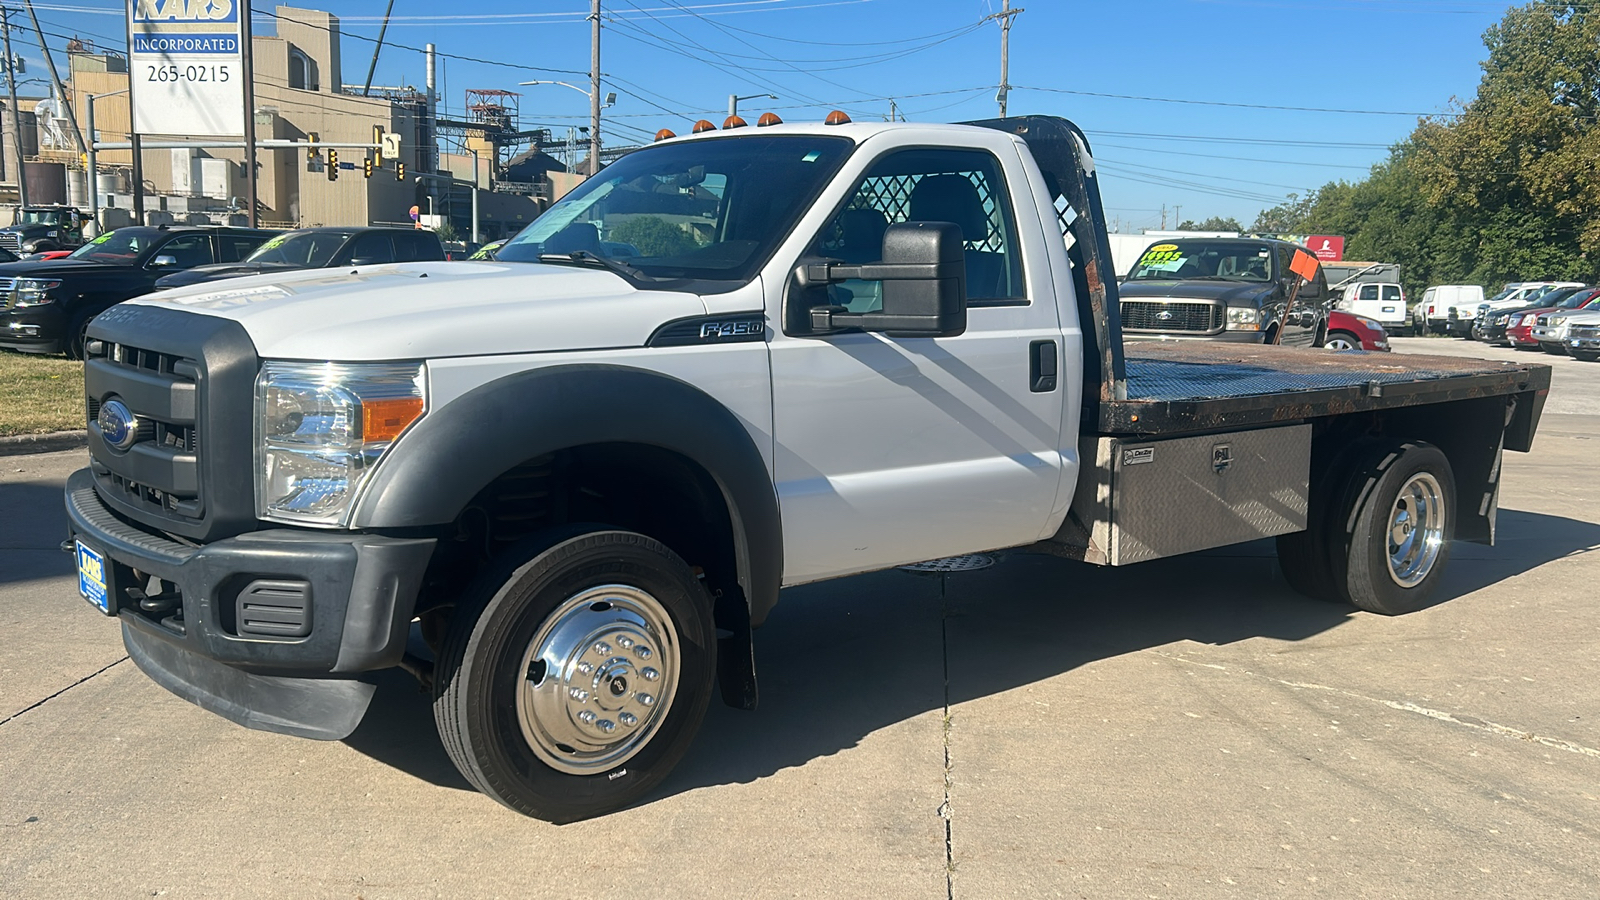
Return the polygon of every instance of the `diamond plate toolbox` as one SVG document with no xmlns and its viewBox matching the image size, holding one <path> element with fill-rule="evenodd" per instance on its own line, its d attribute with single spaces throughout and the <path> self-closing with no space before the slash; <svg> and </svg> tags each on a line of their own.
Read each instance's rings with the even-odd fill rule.
<svg viewBox="0 0 1600 900">
<path fill-rule="evenodd" d="M 1108 437 L 1088 437 L 1083 448 L 1085 461 L 1094 460 L 1094 469 L 1082 479 L 1072 509 L 1113 565 L 1124 565 L 1299 531 L 1306 527 L 1311 445 L 1311 425 L 1298 425 L 1212 435 L 1150 441 Z"/>
</svg>

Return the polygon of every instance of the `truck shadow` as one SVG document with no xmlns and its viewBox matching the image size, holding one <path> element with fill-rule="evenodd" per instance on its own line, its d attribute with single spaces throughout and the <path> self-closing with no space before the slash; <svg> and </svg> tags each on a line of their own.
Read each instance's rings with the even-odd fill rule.
<svg viewBox="0 0 1600 900">
<path fill-rule="evenodd" d="M 33 482 L 0 482 L 0 555 L 4 562 L 0 567 L 0 584 L 14 584 L 68 575 L 76 571 L 72 555 L 59 552 L 60 543 L 68 536 L 62 484 Z"/>
<path fill-rule="evenodd" d="M 694 747 L 652 800 L 719 784 L 746 783 L 846 750 L 881 728 L 936 710 L 1068 673 L 1088 663 L 1179 641 L 1222 644 L 1262 637 L 1295 642 L 1335 628 L 1359 612 L 1301 597 L 1284 583 L 1270 540 L 1255 543 L 1112 570 L 1016 551 L 999 554 L 1000 563 L 986 570 L 942 576 L 890 571 L 790 589 L 755 640 L 761 683 L 761 708 L 752 715 L 714 703 Z M 1482 589 L 1565 556 L 1600 549 L 1600 525 L 1547 515 L 1503 509 L 1498 549 L 1458 544 L 1441 602 Z M 348 746 L 442 787 L 470 789 L 448 760 L 435 734 L 428 699 L 407 675 L 384 672 L 370 712 Z"/>
</svg>

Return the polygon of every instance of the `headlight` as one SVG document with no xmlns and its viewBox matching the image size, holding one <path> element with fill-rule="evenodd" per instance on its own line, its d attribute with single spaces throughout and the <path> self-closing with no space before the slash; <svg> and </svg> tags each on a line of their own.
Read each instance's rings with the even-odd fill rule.
<svg viewBox="0 0 1600 900">
<path fill-rule="evenodd" d="M 1495 317 L 1494 324 L 1498 325 L 1507 323 L 1508 319 L 1507 315 L 1502 315 Z"/>
<path fill-rule="evenodd" d="M 1522 322 L 1522 316 L 1518 315 L 1515 316 L 1511 316 L 1507 321 L 1508 328 L 1512 327 L 1516 327 Z"/>
<path fill-rule="evenodd" d="M 1225 328 L 1232 331 L 1261 331 L 1261 315 L 1259 310 L 1253 308 L 1237 307 L 1228 307 Z"/>
<path fill-rule="evenodd" d="M 297 524 L 343 528 L 365 481 L 395 439 L 426 412 L 425 372 L 420 364 L 321 364 L 268 362 L 256 381 L 256 504 L 259 518 Z"/>
<path fill-rule="evenodd" d="M 1552 317 L 1548 319 L 1548 325 L 1553 327 L 1562 325 L 1566 321 L 1565 317 Z"/>
<path fill-rule="evenodd" d="M 13 289 L 16 307 L 31 307 L 44 305 L 54 302 L 56 298 L 50 295 L 50 291 L 60 286 L 61 280 L 24 278 L 16 280 Z"/>
</svg>

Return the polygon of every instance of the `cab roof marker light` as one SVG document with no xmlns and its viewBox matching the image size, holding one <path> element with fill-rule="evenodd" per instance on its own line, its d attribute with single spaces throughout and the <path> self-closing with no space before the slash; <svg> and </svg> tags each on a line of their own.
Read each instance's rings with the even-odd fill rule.
<svg viewBox="0 0 1600 900">
<path fill-rule="evenodd" d="M 675 138 L 676 134 L 671 130 L 666 128 L 661 128 L 655 135 L 654 140 L 659 142 L 660 141 Z"/>
<path fill-rule="evenodd" d="M 782 124 L 782 119 L 774 113 L 770 112 L 766 112 L 760 116 L 757 123 L 757 127 L 765 127 L 773 125 Z"/>
<path fill-rule="evenodd" d="M 708 120 L 702 119 L 695 122 L 691 133 L 698 134 L 708 131 L 715 130 L 715 126 Z"/>
<path fill-rule="evenodd" d="M 747 123 L 743 118 L 736 115 L 730 115 L 725 120 L 722 126 L 723 130 L 727 130 L 737 128 L 746 127 Z"/>
<path fill-rule="evenodd" d="M 853 120 L 844 112 L 840 110 L 833 110 L 827 116 L 824 123 L 829 126 L 848 124 Z"/>
</svg>

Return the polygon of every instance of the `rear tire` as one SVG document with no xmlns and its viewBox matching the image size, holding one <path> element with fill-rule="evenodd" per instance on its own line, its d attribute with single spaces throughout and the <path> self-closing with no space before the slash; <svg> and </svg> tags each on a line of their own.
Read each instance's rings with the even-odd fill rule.
<svg viewBox="0 0 1600 900">
<path fill-rule="evenodd" d="M 1454 533 L 1455 499 L 1453 472 L 1446 456 L 1434 446 L 1419 442 L 1390 445 L 1362 459 L 1345 483 L 1330 536 L 1330 563 L 1343 598 L 1360 609 L 1384 615 L 1401 615 L 1428 606 L 1437 590 L 1443 569 L 1448 561 Z"/>
<path fill-rule="evenodd" d="M 529 539 L 479 576 L 461 599 L 435 666 L 434 715 L 445 749 L 461 773 L 479 790 L 517 812 L 558 824 L 612 812 L 640 800 L 668 775 L 688 749 L 705 715 L 715 672 L 715 635 L 710 598 L 687 565 L 666 546 L 642 534 L 596 528 L 568 529 Z"/>
<path fill-rule="evenodd" d="M 1543 352 L 1554 355 L 1566 355 L 1566 349 L 1559 343 L 1540 341 L 1539 346 Z"/>
<path fill-rule="evenodd" d="M 1575 359 L 1584 362 L 1594 362 L 1600 359 L 1600 352 L 1580 350 L 1569 350 L 1568 354 Z"/>
</svg>

